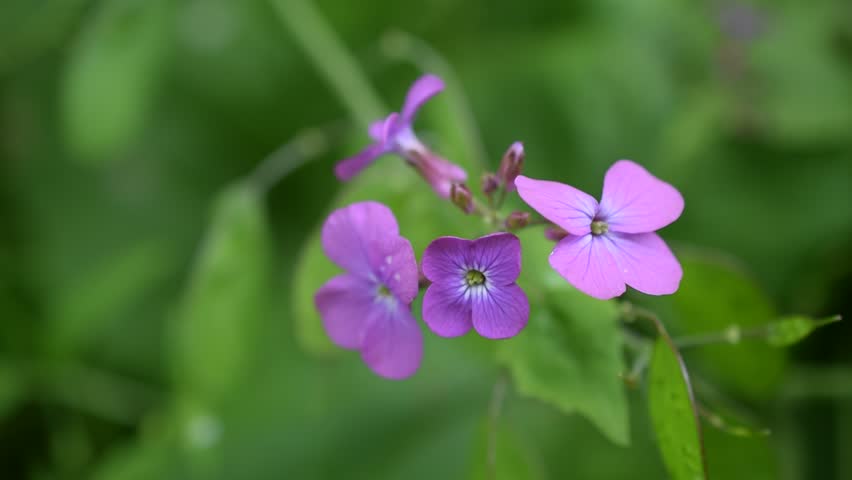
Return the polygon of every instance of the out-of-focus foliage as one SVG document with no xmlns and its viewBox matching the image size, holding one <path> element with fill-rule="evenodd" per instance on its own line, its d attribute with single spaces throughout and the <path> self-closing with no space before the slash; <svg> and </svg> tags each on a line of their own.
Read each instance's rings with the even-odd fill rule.
<svg viewBox="0 0 852 480">
<path fill-rule="evenodd" d="M 353 129 L 321 156 L 264 190 L 253 183 L 252 171 L 268 154 L 304 129 L 352 118 L 287 25 L 308 25 L 265 0 L 3 0 L 0 7 L 0 459 L 4 478 L 117 480 L 207 478 L 391 479 L 490 478 L 489 456 L 494 455 L 498 478 L 661 478 L 677 468 L 658 450 L 654 424 L 673 415 L 654 393 L 661 344 L 631 390 L 621 380 L 641 354 L 621 347 L 614 305 L 582 298 L 549 271 L 539 228 L 524 232 L 523 287 L 533 296 L 531 323 L 520 337 L 496 344 L 476 336 L 442 340 L 427 332 L 421 372 L 403 383 L 373 377 L 355 353 L 331 348 L 313 311 L 313 292 L 334 270 L 317 245 L 318 226 L 331 207 L 367 198 L 389 203 L 418 253 L 437 235 L 477 236 L 485 227 L 442 202 L 398 158 L 384 157 L 349 186 L 341 187 L 331 173 L 333 163 L 367 144 L 366 132 Z M 423 65 L 447 77 L 449 90 L 426 106 L 416 124 L 423 140 L 470 172 L 475 190 L 483 159 L 492 170 L 511 141 L 525 142 L 528 175 L 567 182 L 596 196 L 607 165 L 629 157 L 680 189 L 687 203 L 682 218 L 662 232 L 684 264 L 685 277 L 678 294 L 657 300 L 630 293 L 631 302 L 657 311 L 675 340 L 776 323 L 773 336 L 683 349 L 699 408 L 772 434 L 737 437 L 701 421 L 709 478 L 744 479 L 851 478 L 852 326 L 844 320 L 807 333 L 810 320 L 849 314 L 852 265 L 852 10 L 848 0 L 687 2 L 674 0 L 484 1 L 313 0 L 383 103 L 394 110 Z M 494 383 L 508 380 L 500 417 L 491 421 Z M 808 337 L 782 350 L 766 343 L 790 343 L 804 332 Z M 506 211 L 523 205 L 511 198 Z"/>
</svg>

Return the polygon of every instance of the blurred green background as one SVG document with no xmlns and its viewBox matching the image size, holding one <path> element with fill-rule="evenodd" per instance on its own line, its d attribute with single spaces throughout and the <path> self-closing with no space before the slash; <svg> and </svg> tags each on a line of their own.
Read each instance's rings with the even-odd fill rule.
<svg viewBox="0 0 852 480">
<path fill-rule="evenodd" d="M 410 83 L 427 67 L 448 78 L 449 90 L 426 106 L 418 124 L 422 137 L 478 178 L 470 156 L 481 155 L 493 170 L 512 140 L 526 143 L 528 175 L 564 181 L 597 195 L 605 169 L 618 158 L 632 158 L 681 190 L 687 202 L 682 218 L 662 233 L 685 264 L 682 291 L 668 299 L 631 298 L 657 310 L 674 334 L 717 331 L 729 324 L 763 323 L 780 314 L 852 314 L 852 4 L 848 0 L 735 2 L 662 0 L 470 1 L 317 0 L 314 5 L 330 26 L 331 45 L 298 0 L 1 0 L 0 5 L 0 468 L 3 478 L 64 479 L 378 479 L 485 478 L 486 417 L 499 371 L 490 343 L 473 338 L 440 341 L 428 333 L 421 372 L 403 383 L 372 376 L 354 352 L 315 354 L 323 340 L 306 334 L 308 287 L 299 286 L 301 253 L 342 188 L 331 174 L 333 163 L 367 144 L 360 111 L 353 115 L 332 86 L 367 79 L 388 111 L 398 108 Z M 852 326 L 846 321 L 821 329 L 789 351 L 748 343 L 700 348 L 686 356 L 699 398 L 773 431 L 771 435 L 740 438 L 703 424 L 711 479 L 852 479 Z M 498 427 L 497 478 L 665 478 L 641 387 L 629 391 L 631 446 L 615 446 L 586 419 L 523 396 L 509 385 Z M 265 159 L 293 170 L 260 194 L 241 183 Z M 424 184 L 405 190 L 407 206 L 437 203 Z M 301 145 L 296 154 L 279 146 L 314 126 Z M 393 169 L 400 160 L 387 157 L 371 170 Z M 334 49 L 335 39 L 351 54 L 352 66 Z M 444 206 L 457 224 L 462 215 Z"/>
</svg>

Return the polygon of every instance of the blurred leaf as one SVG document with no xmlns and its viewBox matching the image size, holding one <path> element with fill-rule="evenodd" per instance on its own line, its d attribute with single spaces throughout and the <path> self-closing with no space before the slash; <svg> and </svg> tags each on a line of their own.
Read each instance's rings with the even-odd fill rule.
<svg viewBox="0 0 852 480">
<path fill-rule="evenodd" d="M 524 273 L 520 284 L 530 298 L 531 307 L 530 320 L 526 328 L 516 337 L 500 342 L 498 346 L 498 360 L 509 367 L 519 392 L 554 405 L 566 413 L 578 412 L 588 418 L 611 440 L 621 446 L 630 442 L 627 405 L 622 381 L 619 376 L 623 371 L 620 333 L 618 329 L 618 311 L 615 302 L 597 300 L 582 293 L 572 287 L 552 270 L 542 271 L 540 264 L 546 261 L 551 243 L 544 241 L 540 231 L 536 231 L 522 237 L 524 270 L 535 274 Z"/>
<path fill-rule="evenodd" d="M 259 324 L 266 310 L 270 248 L 264 210 L 259 195 L 247 185 L 235 185 L 223 192 L 216 203 L 211 224 L 207 232 L 178 313 L 174 353 L 175 384 L 183 391 L 203 402 L 215 405 L 234 388 L 239 379 L 245 375 L 249 367 Z"/>
<path fill-rule="evenodd" d="M 15 365 L 5 360 L 0 360 L 0 422 L 9 413 L 16 408 L 18 404 L 26 398 L 27 390 L 25 382 L 20 370 L 15 368 Z"/>
<path fill-rule="evenodd" d="M 664 462 L 673 480 L 689 480 L 706 479 L 705 462 L 698 416 L 685 366 L 679 354 L 665 333 L 662 331 L 655 344 L 653 356 L 650 364 L 648 393 L 650 414 L 657 436 L 658 445 Z"/>
<path fill-rule="evenodd" d="M 334 209 L 360 201 L 371 200 L 380 202 L 391 208 L 399 223 L 401 235 L 410 240 L 416 255 L 420 255 L 427 245 L 438 236 L 447 235 L 474 238 L 486 232 L 485 226 L 480 219 L 466 216 L 451 204 L 437 197 L 415 171 L 408 167 L 396 156 L 388 156 L 380 159 L 377 164 L 363 172 L 358 178 L 347 185 L 333 204 Z M 340 271 L 325 257 L 321 247 L 319 230 L 309 237 L 299 256 L 299 261 L 294 273 L 293 303 L 296 333 L 302 346 L 310 352 L 320 354 L 337 350 L 327 338 L 313 300 L 314 295 L 321 286 Z"/>
<path fill-rule="evenodd" d="M 785 347 L 796 343 L 808 336 L 812 332 L 819 327 L 842 320 L 839 315 L 825 318 L 819 320 L 804 316 L 796 315 L 798 316 L 789 316 L 768 325 L 768 330 L 767 341 L 770 345 L 778 347 Z"/>
<path fill-rule="evenodd" d="M 108 0 L 101 3 L 82 31 L 72 51 L 63 86 L 63 118 L 70 147 L 81 160 L 88 162 L 105 162 L 111 160 L 131 141 L 145 125 L 149 111 L 157 94 L 157 88 L 169 49 L 172 26 L 172 0 Z"/>
<path fill-rule="evenodd" d="M 471 460 L 471 467 L 470 480 L 536 480 L 545 478 L 546 476 L 534 457 L 529 444 L 524 442 L 502 422 L 498 421 L 493 436 L 488 419 L 485 419 L 476 433 Z M 489 449 L 489 444 L 492 440 L 494 444 L 493 457 Z"/>
</svg>

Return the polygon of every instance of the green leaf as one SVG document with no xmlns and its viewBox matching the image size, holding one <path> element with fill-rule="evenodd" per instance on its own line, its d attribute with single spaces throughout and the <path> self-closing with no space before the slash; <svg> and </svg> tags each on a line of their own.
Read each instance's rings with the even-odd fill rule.
<svg viewBox="0 0 852 480">
<path fill-rule="evenodd" d="M 21 373 L 20 366 L 10 362 L 5 359 L 0 359 L 0 420 L 2 420 L 7 414 L 15 409 L 26 397 L 28 391 L 24 376 Z"/>
<path fill-rule="evenodd" d="M 360 201 L 371 200 L 380 202 L 391 208 L 399 223 L 401 235 L 409 239 L 418 257 L 429 243 L 439 236 L 448 235 L 473 238 L 487 232 L 480 218 L 466 216 L 453 205 L 435 195 L 428 186 L 415 172 L 396 157 L 387 157 L 379 160 L 380 165 L 374 166 L 365 171 L 355 180 L 348 184 L 331 208 L 335 209 Z M 339 350 L 327 339 L 313 301 L 314 294 L 320 287 L 340 270 L 327 259 L 322 251 L 319 230 L 308 238 L 299 256 L 299 260 L 294 272 L 293 304 L 296 333 L 302 347 L 315 354 L 325 354 Z"/>
<path fill-rule="evenodd" d="M 502 422 L 498 422 L 493 431 L 489 422 L 486 418 L 476 433 L 471 461 L 471 471 L 468 478 L 472 480 L 536 480 L 545 478 L 541 465 L 537 462 L 529 443 L 521 441 L 514 432 Z"/>
<path fill-rule="evenodd" d="M 259 195 L 248 186 L 236 185 L 222 193 L 216 204 L 211 224 L 190 277 L 188 288 L 182 300 L 178 314 L 174 353 L 175 380 L 178 387 L 200 401 L 215 404 L 232 391 L 238 381 L 249 369 L 259 325 L 265 313 L 268 299 L 270 252 L 265 214 Z"/>
<path fill-rule="evenodd" d="M 171 0 L 109 0 L 103 2 L 83 30 L 72 51 L 63 86 L 64 120 L 69 146 L 83 162 L 102 162 L 113 159 L 143 128 L 154 99 L 169 50 L 173 8 Z"/>
<path fill-rule="evenodd" d="M 842 320 L 839 315 L 825 318 L 819 320 L 804 316 L 797 315 L 783 318 L 776 322 L 769 324 L 767 328 L 767 342 L 771 345 L 777 347 L 785 347 L 797 343 L 805 338 L 816 329 L 822 326 Z"/>
<path fill-rule="evenodd" d="M 649 372 L 649 407 L 652 423 L 656 432 L 658 445 L 665 465 L 673 480 L 695 480 L 707 478 L 699 420 L 686 368 L 679 354 L 665 332 L 661 332 L 655 344 Z"/>
<path fill-rule="evenodd" d="M 555 406 L 566 413 L 579 413 L 585 416 L 616 444 L 625 445 L 629 443 L 628 409 L 622 380 L 623 365 L 617 307 L 614 302 L 594 299 L 573 288 L 546 265 L 551 243 L 544 240 L 540 229 L 522 235 L 524 271 L 520 284 L 530 298 L 531 312 L 528 325 L 517 337 L 501 342 L 498 346 L 498 360 L 510 369 L 517 388 L 521 394 L 542 400 Z"/>
</svg>

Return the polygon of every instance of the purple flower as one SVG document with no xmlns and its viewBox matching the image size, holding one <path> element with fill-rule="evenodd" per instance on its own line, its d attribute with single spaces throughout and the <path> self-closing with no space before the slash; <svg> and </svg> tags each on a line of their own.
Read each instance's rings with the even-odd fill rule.
<svg viewBox="0 0 852 480">
<path fill-rule="evenodd" d="M 514 142 L 505 153 L 501 161 L 497 175 L 504 185 L 507 192 L 512 192 L 516 190 L 514 182 L 517 177 L 521 172 L 525 156 L 524 145 L 520 142 Z"/>
<path fill-rule="evenodd" d="M 332 261 L 347 272 L 328 281 L 315 295 L 315 304 L 320 314 L 326 331 L 333 342 L 341 347 L 360 351 L 363 359 L 374 372 L 383 377 L 394 379 L 406 378 L 416 371 L 421 361 L 423 340 L 420 329 L 411 312 L 411 303 L 418 293 L 418 270 L 412 246 L 408 240 L 400 236 L 396 220 L 389 208 L 379 203 L 368 201 L 354 204 L 334 211 L 324 223 L 321 234 L 323 250 Z"/>
<path fill-rule="evenodd" d="M 483 337 L 495 339 L 507 338 L 517 335 L 527 323 L 529 314 L 529 302 L 523 290 L 515 283 L 521 271 L 520 241 L 515 235 L 508 233 L 495 233 L 472 241 L 454 237 L 441 237 L 432 242 L 423 253 L 422 266 L 424 275 L 432 282 L 425 294 L 423 301 L 423 320 L 433 332 L 444 337 L 453 337 L 465 334 L 473 327 Z"/>
<path fill-rule="evenodd" d="M 519 176 L 515 182 L 522 199 L 546 218 L 569 233 L 556 245 L 549 259 L 551 266 L 570 283 L 583 292 L 600 299 L 609 299 L 625 293 L 626 284 L 646 294 L 659 295 L 675 293 L 682 276 L 681 266 L 662 239 L 654 232 L 678 219 L 684 207 L 684 199 L 675 188 L 655 177 L 642 167 L 629 160 L 619 160 L 607 171 L 600 204 L 588 194 L 564 184 Z"/>
<path fill-rule="evenodd" d="M 335 174 L 342 181 L 349 180 L 375 161 L 379 157 L 387 153 L 395 153 L 406 159 L 442 198 L 448 198 L 452 184 L 465 182 L 467 178 L 466 171 L 435 154 L 419 141 L 412 128 L 415 116 L 420 107 L 429 99 L 444 89 L 444 83 L 439 77 L 432 75 L 424 75 L 415 82 L 408 92 L 401 113 L 392 113 L 387 117 L 370 125 L 369 134 L 374 142 L 359 153 L 338 163 L 335 168 Z"/>
</svg>

